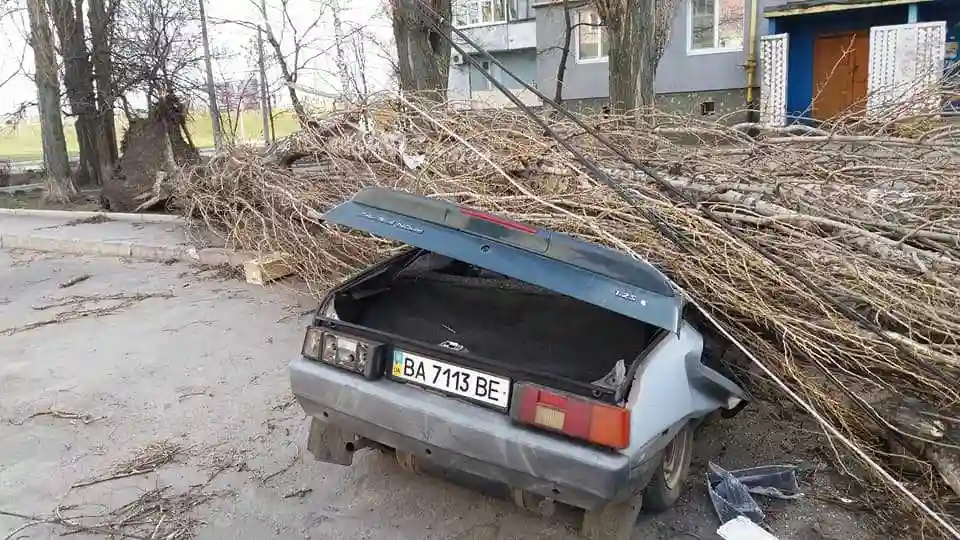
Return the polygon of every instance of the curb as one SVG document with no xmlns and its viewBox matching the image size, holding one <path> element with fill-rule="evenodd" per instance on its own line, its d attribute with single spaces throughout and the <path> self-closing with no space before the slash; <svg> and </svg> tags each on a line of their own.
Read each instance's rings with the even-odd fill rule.
<svg viewBox="0 0 960 540">
<path fill-rule="evenodd" d="M 34 235 L 21 235 L 0 233 L 0 249 L 17 249 L 78 255 L 121 257 L 154 262 L 181 262 L 209 266 L 218 266 L 222 265 L 241 266 L 244 262 L 253 259 L 255 255 L 223 248 L 212 248 L 198 249 L 194 246 L 171 246 L 140 244 L 131 242 L 117 241 L 85 240 Z"/>
<path fill-rule="evenodd" d="M 101 218 L 116 221 L 150 223 L 187 223 L 183 217 L 174 215 L 160 214 L 116 213 L 91 211 L 71 211 L 24 209 L 8 209 L 0 208 L 0 216 L 19 216 L 58 219 L 78 219 Z"/>
<path fill-rule="evenodd" d="M 85 240 L 34 235 L 0 234 L 0 248 L 7 249 L 20 249 L 45 252 L 53 252 L 78 255 L 95 255 L 124 257 L 161 262 L 170 261 L 180 261 L 199 262 L 199 251 L 191 246 L 163 246 L 139 244 L 131 242 L 115 241 Z"/>
</svg>

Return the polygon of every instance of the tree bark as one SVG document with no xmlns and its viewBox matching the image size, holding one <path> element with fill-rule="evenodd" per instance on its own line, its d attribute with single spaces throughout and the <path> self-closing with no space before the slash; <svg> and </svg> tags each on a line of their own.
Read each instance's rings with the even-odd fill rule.
<svg viewBox="0 0 960 540">
<path fill-rule="evenodd" d="M 116 127 L 114 111 L 114 90 L 112 78 L 113 67 L 111 55 L 113 20 L 117 0 L 111 3 L 109 12 L 106 8 L 104 0 L 89 0 L 88 19 L 89 17 L 92 49 L 92 59 L 96 89 L 98 116 L 98 147 L 101 173 L 104 183 L 109 182 L 114 167 L 119 157 L 118 152 Z"/>
<path fill-rule="evenodd" d="M 427 13 L 418 5 L 422 2 L 444 19 L 449 21 L 452 17 L 451 0 L 393 0 L 393 29 L 397 47 L 400 87 L 403 92 L 442 102 L 446 97 L 451 46 L 443 36 L 435 31 L 430 22 L 431 13 Z"/>
<path fill-rule="evenodd" d="M 665 47 L 676 10 L 676 0 L 595 0 L 597 10 L 608 32 L 609 46 L 609 97 L 612 113 L 635 113 L 654 105 L 654 84 L 657 67 Z M 638 123 L 643 119 L 643 114 L 635 114 L 634 118 Z"/>
<path fill-rule="evenodd" d="M 60 53 L 64 61 L 64 84 L 71 112 L 75 119 L 75 125 L 80 153 L 80 167 L 78 171 L 78 183 L 83 184 L 102 185 L 99 163 L 99 154 L 97 148 L 97 139 L 98 117 L 96 107 L 96 99 L 93 87 L 93 74 L 86 45 L 82 6 L 82 0 L 76 0 L 76 10 L 70 0 L 49 0 L 50 12 L 58 35 L 60 46 Z"/>
<path fill-rule="evenodd" d="M 56 60 L 53 45 L 53 38 L 49 23 L 49 13 L 43 0 L 26 0 L 31 30 L 30 42 L 33 49 L 36 68 L 36 79 L 41 125 L 41 133 L 46 176 L 44 183 L 45 197 L 52 202 L 67 202 L 78 193 L 76 186 L 71 178 L 59 102 L 60 92 Z"/>
</svg>

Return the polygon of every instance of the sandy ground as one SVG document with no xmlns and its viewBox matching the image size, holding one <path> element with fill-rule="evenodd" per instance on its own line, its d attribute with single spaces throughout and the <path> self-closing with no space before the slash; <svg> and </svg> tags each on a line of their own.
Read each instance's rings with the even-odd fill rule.
<svg viewBox="0 0 960 540">
<path fill-rule="evenodd" d="M 140 498 L 161 487 L 167 513 L 158 527 L 153 513 L 138 530 L 143 536 L 192 526 L 197 538 L 340 538 L 438 539 L 575 538 L 576 511 L 561 511 L 551 520 L 530 516 L 499 497 L 496 489 L 479 490 L 456 477 L 417 476 L 403 471 L 378 452 L 361 453 L 351 469 L 315 462 L 305 450 L 307 421 L 288 391 L 287 362 L 298 352 L 309 304 L 287 287 L 257 288 L 218 271 L 99 258 L 78 258 L 0 251 L 0 511 L 47 519 L 60 506 L 63 515 L 102 515 Z M 823 500 L 845 492 L 823 469 L 830 448 L 821 445 L 816 427 L 792 418 L 776 418 L 761 404 L 735 418 L 708 425 L 702 433 L 690 485 L 679 507 L 663 515 L 643 518 L 635 530 L 634 539 L 712 539 L 718 525 L 706 494 L 703 471 L 708 459 L 728 468 L 777 463 L 804 463 L 815 471 L 803 485 L 809 496 L 795 503 L 761 501 L 768 515 L 767 525 L 782 539 L 825 540 L 889 537 L 875 532 L 873 517 L 840 508 Z M 72 484 L 102 478 L 157 441 L 182 450 L 153 472 L 72 488 Z M 49 538 L 65 531 L 61 526 L 0 514 L 0 534 L 9 538 Z M 59 285 L 84 274 L 91 277 L 66 289 Z M 93 517 L 82 523 L 105 525 L 116 518 Z M 60 320 L 29 329 L 23 326 L 56 319 Z"/>
</svg>

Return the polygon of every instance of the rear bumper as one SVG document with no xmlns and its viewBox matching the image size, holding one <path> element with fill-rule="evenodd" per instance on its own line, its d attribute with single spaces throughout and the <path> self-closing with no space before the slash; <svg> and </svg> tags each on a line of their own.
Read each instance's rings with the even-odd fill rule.
<svg viewBox="0 0 960 540">
<path fill-rule="evenodd" d="M 415 455 L 447 468 L 459 470 L 583 508 L 591 509 L 627 496 L 646 485 L 659 464 L 658 457 L 644 461 L 631 460 L 624 454 L 599 450 L 513 425 L 506 415 L 386 379 L 371 381 L 345 371 L 301 358 L 291 364 L 291 387 L 298 401 L 308 414 L 359 436 Z"/>
</svg>

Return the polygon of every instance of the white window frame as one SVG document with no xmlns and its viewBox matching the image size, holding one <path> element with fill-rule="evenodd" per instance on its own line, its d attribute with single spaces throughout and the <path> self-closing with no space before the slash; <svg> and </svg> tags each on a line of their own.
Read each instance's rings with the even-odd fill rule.
<svg viewBox="0 0 960 540">
<path fill-rule="evenodd" d="M 482 15 L 483 11 L 482 7 L 489 4 L 492 15 L 496 13 L 495 7 L 498 3 L 502 8 L 503 20 L 494 20 L 487 22 L 481 22 L 456 26 L 461 29 L 473 28 L 505 24 L 509 21 L 508 6 L 508 0 L 453 0 L 454 17 L 453 17 L 455 24 L 457 20 L 456 10 L 463 10 L 468 14 L 471 5 L 476 5 L 478 12 Z"/>
<path fill-rule="evenodd" d="M 527 6 L 527 10 L 522 17 L 517 8 L 518 14 L 516 18 L 510 16 L 510 9 L 515 8 L 513 7 L 519 8 L 519 4 L 518 0 L 507 0 L 508 13 L 507 14 L 508 22 L 520 22 L 533 20 L 535 19 L 534 4 L 537 0 L 526 0 Z"/>
<path fill-rule="evenodd" d="M 715 46 L 710 48 L 696 49 L 693 48 L 693 28 L 694 8 L 693 4 L 694 0 L 687 0 L 686 5 L 686 47 L 688 56 L 715 54 L 735 52 L 740 52 L 744 50 L 744 42 L 748 39 L 743 28 L 746 20 L 748 1 L 744 0 L 744 19 L 741 23 L 741 31 L 743 34 L 740 47 L 721 47 L 717 46 L 720 38 L 720 22 L 721 4 L 723 0 L 714 0 L 714 42 Z"/>
<path fill-rule="evenodd" d="M 581 31 L 584 27 L 580 26 L 581 18 L 584 13 L 597 13 L 594 8 L 582 8 L 574 12 L 576 19 L 572 22 L 576 25 L 576 30 L 574 38 L 574 56 L 576 64 L 583 64 L 606 63 L 609 61 L 609 35 L 607 36 L 608 44 L 608 54 L 594 58 L 582 59 L 580 53 Z M 596 28 L 602 33 L 608 32 L 604 25 Z M 602 34 L 601 36 L 601 44 L 602 42 Z"/>
</svg>

